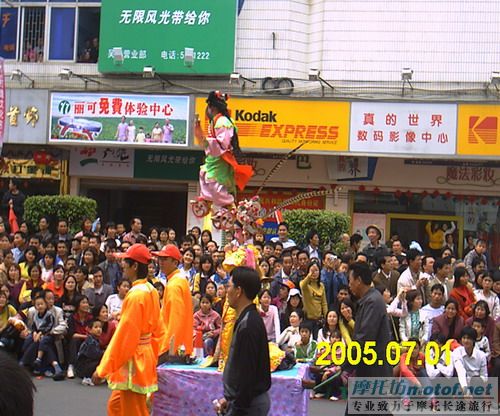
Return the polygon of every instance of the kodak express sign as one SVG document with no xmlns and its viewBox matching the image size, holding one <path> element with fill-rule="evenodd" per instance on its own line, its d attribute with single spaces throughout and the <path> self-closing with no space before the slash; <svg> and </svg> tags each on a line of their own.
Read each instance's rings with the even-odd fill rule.
<svg viewBox="0 0 500 416">
<path fill-rule="evenodd" d="M 458 155 L 473 155 L 500 156 L 500 105 L 490 105 L 462 104 L 458 106 Z"/>
<path fill-rule="evenodd" d="M 305 141 L 306 143 L 301 150 L 325 151 L 347 151 L 348 143 L 350 112 L 350 104 L 346 102 L 327 102 L 299 100 L 275 100 L 236 98 L 231 97 L 228 102 L 228 106 L 231 112 L 231 116 L 237 126 L 240 145 L 243 150 L 260 150 L 264 149 L 273 150 L 291 150 Z M 196 98 L 196 112 L 205 127 L 209 124 L 205 116 L 205 98 Z"/>
</svg>

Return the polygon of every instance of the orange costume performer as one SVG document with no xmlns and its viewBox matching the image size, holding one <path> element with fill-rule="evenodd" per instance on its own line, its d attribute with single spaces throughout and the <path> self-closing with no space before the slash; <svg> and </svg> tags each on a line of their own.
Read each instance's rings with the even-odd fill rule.
<svg viewBox="0 0 500 416">
<path fill-rule="evenodd" d="M 187 356 L 193 352 L 193 311 L 192 298 L 188 281 L 177 268 L 167 276 L 167 284 L 164 291 L 163 304 L 161 312 L 162 314 L 165 332 L 160 348 L 160 355 L 168 351 L 170 355 L 176 355 L 179 347 L 183 345 Z M 166 245 L 162 250 L 153 254 L 161 258 L 171 257 L 175 260 L 180 261 L 182 257 L 178 248 L 173 245 Z"/>
<path fill-rule="evenodd" d="M 158 390 L 156 368 L 158 360 L 160 340 L 163 334 L 163 328 L 161 320 L 159 296 L 157 290 L 145 279 L 138 279 L 133 282 L 132 287 L 124 299 L 119 324 L 105 353 L 96 371 L 97 376 L 107 379 L 109 388 L 113 391 L 108 402 L 108 415 L 133 416 L 148 416 L 147 395 Z M 117 257 L 130 259 L 147 265 L 151 258 L 149 250 L 143 244 L 134 244 L 124 253 L 119 253 Z"/>
</svg>

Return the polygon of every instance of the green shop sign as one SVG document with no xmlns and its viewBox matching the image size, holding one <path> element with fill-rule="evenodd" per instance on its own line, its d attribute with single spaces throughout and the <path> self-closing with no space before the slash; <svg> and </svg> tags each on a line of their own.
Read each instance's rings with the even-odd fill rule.
<svg viewBox="0 0 500 416">
<path fill-rule="evenodd" d="M 203 161 L 204 153 L 199 151 L 147 150 L 135 150 L 134 178 L 143 179 L 158 179 L 181 180 L 197 180 L 199 175 L 199 168 Z"/>
<path fill-rule="evenodd" d="M 141 0 L 103 0 L 101 11 L 100 46 L 98 65 L 100 73 L 113 73 L 142 72 L 145 66 L 151 66 L 159 73 L 182 74 L 227 74 L 232 72 L 234 68 L 235 33 L 237 0 L 219 0 L 215 1 L 197 0 L 185 0 L 181 2 L 172 0 Z"/>
</svg>

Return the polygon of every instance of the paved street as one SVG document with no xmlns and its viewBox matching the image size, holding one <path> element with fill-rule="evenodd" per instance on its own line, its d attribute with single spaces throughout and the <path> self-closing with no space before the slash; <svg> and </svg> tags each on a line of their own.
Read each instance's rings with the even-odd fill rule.
<svg viewBox="0 0 500 416">
<path fill-rule="evenodd" d="M 67 380 L 60 382 L 55 382 L 50 379 L 44 379 L 40 380 L 34 379 L 37 390 L 35 397 L 35 416 L 96 416 L 105 415 L 106 407 L 106 402 L 110 392 L 106 386 L 92 387 L 86 387 L 81 385 L 79 380 Z M 310 408 L 309 415 L 314 416 L 342 416 L 344 413 L 345 402 L 333 403 L 326 400 L 314 400 L 310 402 Z M 183 416 L 181 410 L 176 416 Z M 291 410 L 290 415 L 294 414 Z"/>
</svg>

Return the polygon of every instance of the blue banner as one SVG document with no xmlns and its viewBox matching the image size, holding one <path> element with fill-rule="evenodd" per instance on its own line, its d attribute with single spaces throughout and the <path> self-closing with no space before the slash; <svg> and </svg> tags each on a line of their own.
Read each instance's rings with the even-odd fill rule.
<svg viewBox="0 0 500 416">
<path fill-rule="evenodd" d="M 6 59 L 16 59 L 17 28 L 18 12 L 18 8 L 3 8 L 1 11 L 1 19 L 0 42 L 0 56 Z"/>
</svg>

